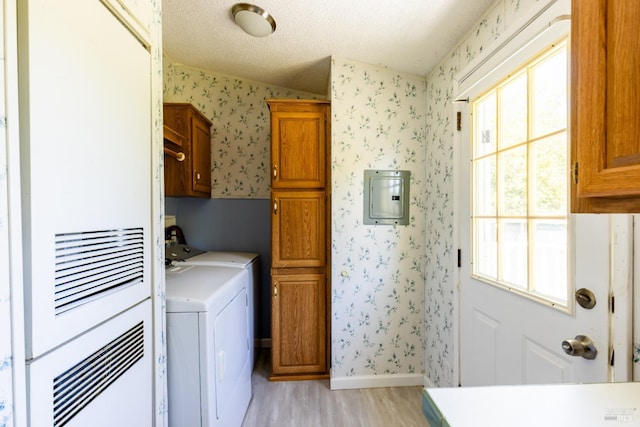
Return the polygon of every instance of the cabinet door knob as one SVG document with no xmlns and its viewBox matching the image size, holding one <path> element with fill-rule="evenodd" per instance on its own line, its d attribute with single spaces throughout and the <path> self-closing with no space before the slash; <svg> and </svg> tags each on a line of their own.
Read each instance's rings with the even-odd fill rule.
<svg viewBox="0 0 640 427">
<path fill-rule="evenodd" d="M 273 296 L 276 297 L 278 296 L 278 292 L 277 283 L 275 283 L 273 289 Z"/>
<path fill-rule="evenodd" d="M 277 200 L 274 200 L 273 205 L 274 215 L 277 214 L 278 205 Z"/>
<path fill-rule="evenodd" d="M 277 165 L 274 165 L 273 168 L 273 175 L 274 181 L 277 177 Z"/>
</svg>

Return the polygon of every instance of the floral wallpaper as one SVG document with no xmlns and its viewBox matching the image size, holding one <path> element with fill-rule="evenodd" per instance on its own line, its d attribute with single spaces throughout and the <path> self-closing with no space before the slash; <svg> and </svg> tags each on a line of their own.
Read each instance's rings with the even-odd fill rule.
<svg viewBox="0 0 640 427">
<path fill-rule="evenodd" d="M 459 50 L 455 50 L 437 69 L 428 79 L 426 125 L 427 140 L 426 149 L 426 185 L 427 193 L 425 269 L 426 280 L 425 317 L 425 375 L 437 386 L 453 386 L 454 346 L 454 287 L 453 278 L 455 265 L 454 261 L 455 251 L 453 212 L 453 137 L 452 80 L 458 70 L 460 59 Z"/>
<path fill-rule="evenodd" d="M 212 198 L 270 199 L 270 115 L 265 99 L 272 98 L 291 98 L 324 99 L 324 96 L 272 86 L 266 84 L 232 77 L 183 65 L 173 64 L 170 58 L 164 56 L 164 102 L 188 102 L 192 104 L 214 123 L 211 128 L 212 150 Z"/>
<path fill-rule="evenodd" d="M 423 373 L 423 338 L 425 205 L 426 201 L 425 162 L 425 77 L 402 74 L 386 69 L 345 59 L 333 58 L 331 70 L 332 130 L 332 214 L 331 379 L 366 375 Z M 410 170 L 410 224 L 406 226 L 363 226 L 363 197 L 364 173 L 366 169 Z"/>
<path fill-rule="evenodd" d="M 333 185 L 334 236 L 333 245 L 333 322 L 344 321 L 350 324 L 332 332 L 333 346 L 332 375 L 358 375 L 392 373 L 422 373 L 422 365 L 423 248 L 424 234 L 423 207 L 425 80 L 419 77 L 403 75 L 364 64 L 341 62 L 345 67 L 340 82 L 334 82 L 332 95 Z M 266 98 L 324 98 L 324 96 L 286 89 L 175 64 L 165 56 L 164 73 L 164 102 L 190 102 L 212 120 L 212 198 L 269 198 L 270 130 L 269 110 L 264 102 Z M 382 169 L 405 169 L 411 171 L 411 226 L 362 227 L 362 189 L 364 169 Z M 336 276 L 336 272 L 349 271 L 350 277 Z M 344 196 L 337 196 L 337 190 L 347 191 Z M 339 147 L 335 138 L 341 133 Z M 361 224 L 356 229 L 351 222 Z M 337 247 L 345 248 L 336 254 Z"/>
</svg>

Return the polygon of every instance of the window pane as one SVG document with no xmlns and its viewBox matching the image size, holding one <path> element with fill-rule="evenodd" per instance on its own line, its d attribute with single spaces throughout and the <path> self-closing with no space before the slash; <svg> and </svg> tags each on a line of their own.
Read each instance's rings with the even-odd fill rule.
<svg viewBox="0 0 640 427">
<path fill-rule="evenodd" d="M 500 242 L 500 263 L 502 280 L 515 286 L 525 289 L 527 288 L 527 279 L 528 275 L 527 260 L 528 241 L 527 234 L 527 224 L 526 220 L 500 220 L 500 226 L 501 228 L 500 233 L 501 237 Z"/>
<path fill-rule="evenodd" d="M 564 132 L 555 136 L 538 141 L 531 144 L 533 185 L 532 192 L 533 215 L 565 215 L 567 211 L 567 201 L 568 197 L 567 190 L 567 136 Z"/>
<path fill-rule="evenodd" d="M 496 96 L 494 91 L 483 99 L 477 101 L 475 111 L 476 115 L 475 126 L 476 131 L 474 148 L 475 158 L 495 151 L 496 147 Z"/>
<path fill-rule="evenodd" d="M 496 169 L 495 156 L 492 156 L 474 161 L 475 172 L 474 183 L 474 211 L 475 215 L 492 216 L 496 216 Z"/>
<path fill-rule="evenodd" d="M 518 143 L 524 142 L 527 138 L 527 77 L 526 72 L 522 74 L 502 87 L 500 91 L 499 109 L 500 119 L 499 147 L 505 148 Z"/>
<path fill-rule="evenodd" d="M 516 215 L 523 216 L 527 214 L 527 146 L 520 146 L 500 153 L 498 162 L 499 176 L 499 209 L 500 215 Z"/>
<path fill-rule="evenodd" d="M 515 290 L 536 300 L 544 299 L 566 308 L 568 297 L 568 251 L 567 245 L 568 173 L 567 108 L 568 102 L 567 55 L 567 43 L 566 39 L 513 72 L 474 101 L 472 107 L 472 217 L 471 222 L 473 275 L 480 279 L 511 291 Z"/>
<path fill-rule="evenodd" d="M 474 240 L 475 254 L 474 273 L 482 276 L 496 280 L 497 278 L 497 229 L 495 219 L 476 219 L 475 221 L 474 234 L 475 232 Z"/>
<path fill-rule="evenodd" d="M 535 66 L 532 71 L 532 135 L 535 138 L 567 127 L 567 62 L 566 47 L 552 56 Z"/>
<path fill-rule="evenodd" d="M 564 302 L 567 302 L 567 220 L 537 220 L 533 221 L 534 245 L 533 269 L 535 278 L 535 292 Z"/>
</svg>

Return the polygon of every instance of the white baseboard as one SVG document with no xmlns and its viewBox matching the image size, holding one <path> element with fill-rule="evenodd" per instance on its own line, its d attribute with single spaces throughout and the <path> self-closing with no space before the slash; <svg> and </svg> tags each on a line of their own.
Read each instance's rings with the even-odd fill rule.
<svg viewBox="0 0 640 427">
<path fill-rule="evenodd" d="M 424 379 L 423 384 L 425 388 L 435 388 L 436 386 L 430 378 L 426 375 L 424 375 Z"/>
<path fill-rule="evenodd" d="M 423 374 L 389 374 L 387 375 L 367 375 L 363 376 L 333 377 L 330 380 L 330 388 L 331 390 L 388 387 L 417 386 L 423 385 Z"/>
</svg>

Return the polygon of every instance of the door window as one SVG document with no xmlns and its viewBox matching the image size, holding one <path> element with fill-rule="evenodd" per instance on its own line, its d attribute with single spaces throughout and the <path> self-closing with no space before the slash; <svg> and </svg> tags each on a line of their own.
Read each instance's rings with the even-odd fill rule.
<svg viewBox="0 0 640 427">
<path fill-rule="evenodd" d="M 548 48 L 487 91 L 472 101 L 471 193 L 472 211 L 471 231 L 472 243 L 472 274 L 475 278 L 538 300 L 566 308 L 568 304 L 568 190 L 568 161 L 567 110 L 568 91 L 567 62 L 567 38 Z"/>
</svg>

